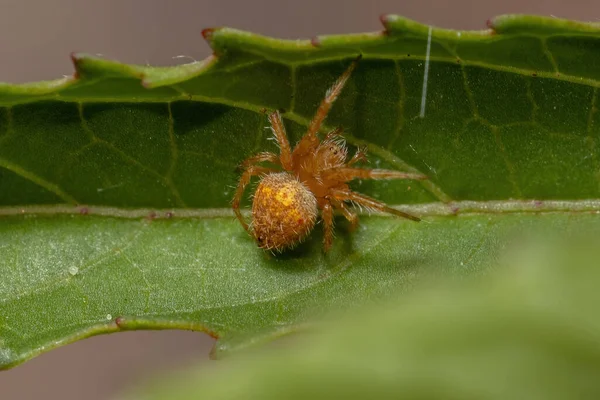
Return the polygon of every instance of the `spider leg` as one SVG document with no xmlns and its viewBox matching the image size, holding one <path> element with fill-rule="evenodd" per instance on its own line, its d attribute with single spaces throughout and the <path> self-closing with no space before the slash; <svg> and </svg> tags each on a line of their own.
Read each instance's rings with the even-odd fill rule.
<svg viewBox="0 0 600 400">
<path fill-rule="evenodd" d="M 307 154 L 318 145 L 319 142 L 317 136 L 322 124 L 330 110 L 334 102 L 341 92 L 361 57 L 356 58 L 346 70 L 328 90 L 326 93 L 325 98 L 322 100 L 316 113 L 309 125 L 307 132 L 296 146 L 293 153 L 294 158 L 300 157 L 300 158 Z"/>
<path fill-rule="evenodd" d="M 388 213 L 415 221 L 420 221 L 420 218 L 395 209 L 388 206 L 384 203 L 359 193 L 354 192 L 348 189 L 332 189 L 331 192 L 334 197 L 335 198 L 340 201 L 351 201 L 365 207 Z"/>
<path fill-rule="evenodd" d="M 426 175 L 392 170 L 374 169 L 367 169 L 343 167 L 335 167 L 326 170 L 321 173 L 323 179 L 341 182 L 346 182 L 357 178 L 362 179 L 406 179 L 423 180 L 428 179 Z"/>
<path fill-rule="evenodd" d="M 334 237 L 333 230 L 334 225 L 333 214 L 333 209 L 331 203 L 327 202 L 322 209 L 322 218 L 324 222 L 324 251 L 327 252 L 331 247 L 333 240 L 333 235 Z"/>
<path fill-rule="evenodd" d="M 358 148 L 356 152 L 352 158 L 348 161 L 347 166 L 350 166 L 360 161 L 368 161 L 366 156 L 367 150 L 366 146 L 365 146 Z"/>
<path fill-rule="evenodd" d="M 343 201 L 341 201 L 334 197 L 330 198 L 330 200 L 334 207 L 340 209 L 344 217 L 350 222 L 351 226 L 351 231 L 354 231 L 358 225 L 358 218 L 357 214 L 351 211 L 346 205 Z"/>
<path fill-rule="evenodd" d="M 276 164 L 280 164 L 279 156 L 273 153 L 269 152 L 261 152 L 244 160 L 239 167 L 241 170 L 245 170 L 250 166 L 256 164 L 260 162 L 270 162 Z"/>
<path fill-rule="evenodd" d="M 248 225 L 244 219 L 239 208 L 243 195 L 246 186 L 250 183 L 252 176 L 268 173 L 273 171 L 273 169 L 265 167 L 253 165 L 249 165 L 245 170 L 240 178 L 232 204 L 232 207 L 238 219 L 244 228 L 248 233 L 251 233 Z"/>
<path fill-rule="evenodd" d="M 292 158 L 291 148 L 288 140 L 283 122 L 280 115 L 279 111 L 273 111 L 268 117 L 273 133 L 280 148 L 280 156 L 279 156 L 282 167 L 287 171 L 291 171 L 293 167 Z"/>
</svg>

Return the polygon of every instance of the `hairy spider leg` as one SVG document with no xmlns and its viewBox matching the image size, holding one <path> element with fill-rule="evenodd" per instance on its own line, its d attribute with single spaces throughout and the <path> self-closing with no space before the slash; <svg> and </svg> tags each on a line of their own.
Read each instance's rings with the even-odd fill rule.
<svg viewBox="0 0 600 400">
<path fill-rule="evenodd" d="M 292 168 L 291 149 L 280 114 L 277 110 L 268 116 L 274 136 L 280 148 L 280 155 L 270 152 L 262 152 L 248 158 L 242 162 L 240 166 L 244 171 L 240 179 L 232 205 L 236 216 L 246 231 L 251 233 L 248 225 L 244 219 L 239 208 L 243 195 L 246 186 L 250 183 L 251 177 L 265 173 L 274 172 L 272 168 L 263 167 L 254 165 L 261 162 L 269 162 L 280 165 L 287 170 L 291 172 Z"/>
<path fill-rule="evenodd" d="M 322 217 L 324 224 L 324 249 L 326 253 L 329 250 L 332 244 L 334 236 L 334 232 L 333 230 L 334 226 L 333 211 L 333 206 L 328 202 L 323 205 L 322 211 Z"/>
<path fill-rule="evenodd" d="M 250 183 L 252 176 L 255 176 L 272 172 L 276 171 L 271 168 L 253 165 L 248 165 L 250 166 L 246 167 L 238 183 L 232 206 L 237 217 L 246 231 L 251 234 L 249 226 L 244 219 L 239 208 L 244 192 L 246 186 Z"/>
<path fill-rule="evenodd" d="M 273 133 L 279 146 L 280 150 L 280 156 L 279 156 L 282 167 L 287 171 L 293 171 L 292 155 L 291 148 L 287 136 L 283 122 L 280 115 L 279 111 L 275 111 L 270 113 L 268 117 L 271 127 Z"/>
<path fill-rule="evenodd" d="M 428 179 L 426 175 L 415 173 L 411 173 L 392 170 L 376 169 L 367 169 L 347 167 L 335 167 L 323 171 L 322 174 L 323 179 L 342 182 L 346 182 L 355 179 L 374 179 L 378 180 L 389 179 L 400 179 L 423 180 Z"/>
<path fill-rule="evenodd" d="M 322 122 L 324 121 L 332 106 L 332 105 L 341 92 L 361 57 L 360 55 L 358 58 L 354 60 L 346 70 L 327 91 L 325 97 L 321 102 L 314 117 L 310 123 L 306 133 L 295 147 L 293 153 L 294 160 L 301 158 L 312 151 L 319 143 L 317 135 L 321 127 Z"/>
<path fill-rule="evenodd" d="M 358 225 L 358 215 L 350 210 L 345 203 L 341 201 L 334 197 L 331 197 L 330 200 L 333 206 L 341 211 L 343 216 L 350 222 L 351 226 L 351 230 L 354 231 Z"/>
<path fill-rule="evenodd" d="M 247 169 L 250 166 L 262 162 L 269 162 L 280 165 L 280 160 L 279 156 L 273 153 L 269 152 L 261 152 L 244 160 L 240 165 L 239 168 L 243 170 Z"/>
<path fill-rule="evenodd" d="M 367 161 L 367 150 L 366 146 L 363 146 L 358 148 L 356 152 L 346 165 L 349 166 L 361 161 Z"/>
<path fill-rule="evenodd" d="M 350 189 L 332 189 L 331 193 L 333 197 L 340 201 L 351 201 L 359 205 L 372 209 L 384 212 L 419 222 L 420 218 L 395 209 L 388 206 L 384 203 L 359 193 L 351 191 Z"/>
</svg>

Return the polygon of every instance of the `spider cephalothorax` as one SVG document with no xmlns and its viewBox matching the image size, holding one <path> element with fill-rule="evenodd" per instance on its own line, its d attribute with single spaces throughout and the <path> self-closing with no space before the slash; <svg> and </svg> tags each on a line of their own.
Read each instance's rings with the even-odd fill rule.
<svg viewBox="0 0 600 400">
<path fill-rule="evenodd" d="M 296 245 L 308 235 L 316 223 L 319 209 L 324 223 L 324 249 L 329 251 L 333 238 L 333 209 L 339 209 L 355 228 L 359 218 L 346 204 L 350 202 L 372 209 L 419 221 L 418 218 L 390 207 L 379 201 L 350 190 L 346 182 L 356 179 L 426 179 L 425 175 L 389 170 L 356 168 L 352 165 L 366 158 L 364 149 L 359 149 L 348 161 L 348 153 L 340 128 L 330 131 L 322 141 L 317 137 L 323 121 L 357 64 L 356 59 L 327 92 L 305 134 L 292 151 L 288 140 L 280 113 L 276 111 L 269 114 L 268 118 L 275 138 L 280 148 L 280 155 L 269 152 L 260 153 L 245 160 L 241 165 L 244 171 L 240 179 L 233 202 L 233 208 L 243 227 L 254 237 L 259 247 L 271 250 L 282 250 Z M 239 209 L 244 190 L 252 176 L 260 176 L 261 180 L 253 197 L 251 225 L 246 223 Z M 278 165 L 283 170 L 257 165 L 262 162 L 269 162 Z"/>
</svg>

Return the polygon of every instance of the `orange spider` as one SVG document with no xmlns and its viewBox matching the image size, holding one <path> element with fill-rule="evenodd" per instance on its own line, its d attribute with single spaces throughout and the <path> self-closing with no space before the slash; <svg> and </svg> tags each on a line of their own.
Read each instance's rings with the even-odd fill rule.
<svg viewBox="0 0 600 400">
<path fill-rule="evenodd" d="M 268 117 L 275 138 L 280 148 L 280 155 L 269 152 L 259 153 L 245 160 L 241 165 L 244 171 L 239 181 L 233 201 L 233 210 L 244 228 L 256 241 L 260 248 L 279 251 L 293 247 L 307 237 L 315 225 L 319 208 L 324 222 L 324 252 L 329 250 L 333 240 L 333 210 L 338 208 L 354 229 L 359 221 L 357 215 L 348 208 L 346 202 L 351 202 L 367 208 L 389 213 L 420 222 L 419 218 L 389 207 L 385 204 L 362 194 L 351 191 L 346 182 L 356 179 L 427 179 L 425 175 L 378 169 L 364 169 L 352 167 L 356 162 L 366 159 L 365 149 L 360 149 L 347 161 L 348 151 L 343 140 L 341 128 L 333 129 L 322 141 L 316 136 L 333 103 L 340 93 L 359 61 L 359 56 L 347 69 L 327 92 L 305 134 L 292 152 L 279 111 L 271 112 Z M 258 175 L 262 176 L 253 198 L 252 209 L 252 224 L 247 224 L 240 211 L 239 207 L 245 189 L 252 177 Z M 283 170 L 257 165 L 261 162 L 269 162 L 280 166 Z"/>
</svg>

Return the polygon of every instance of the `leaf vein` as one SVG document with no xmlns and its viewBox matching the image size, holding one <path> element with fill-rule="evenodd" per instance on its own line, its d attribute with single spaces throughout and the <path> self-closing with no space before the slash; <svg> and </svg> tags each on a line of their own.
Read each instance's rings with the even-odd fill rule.
<svg viewBox="0 0 600 400">
<path fill-rule="evenodd" d="M 127 249 L 133 245 L 141 235 L 144 229 L 140 229 L 132 234 L 128 235 L 129 238 L 125 240 L 124 245 L 107 254 L 103 254 L 92 260 L 91 260 L 77 268 L 77 274 L 82 275 L 87 272 L 109 260 L 123 253 Z M 71 285 L 73 284 L 72 277 L 68 272 L 68 270 L 65 270 L 65 274 L 54 280 L 50 281 L 29 290 L 10 295 L 0 300 L 0 304 L 2 304 L 19 299 L 23 297 L 42 292 L 48 290 L 52 290 L 58 287 L 62 284 Z"/>
<path fill-rule="evenodd" d="M 26 170 L 20 166 L 0 157 L 0 167 L 12 172 L 41 187 L 56 195 L 67 203 L 74 204 L 78 204 L 78 201 L 74 197 L 63 190 L 56 184 L 49 181 L 33 173 Z"/>
</svg>

